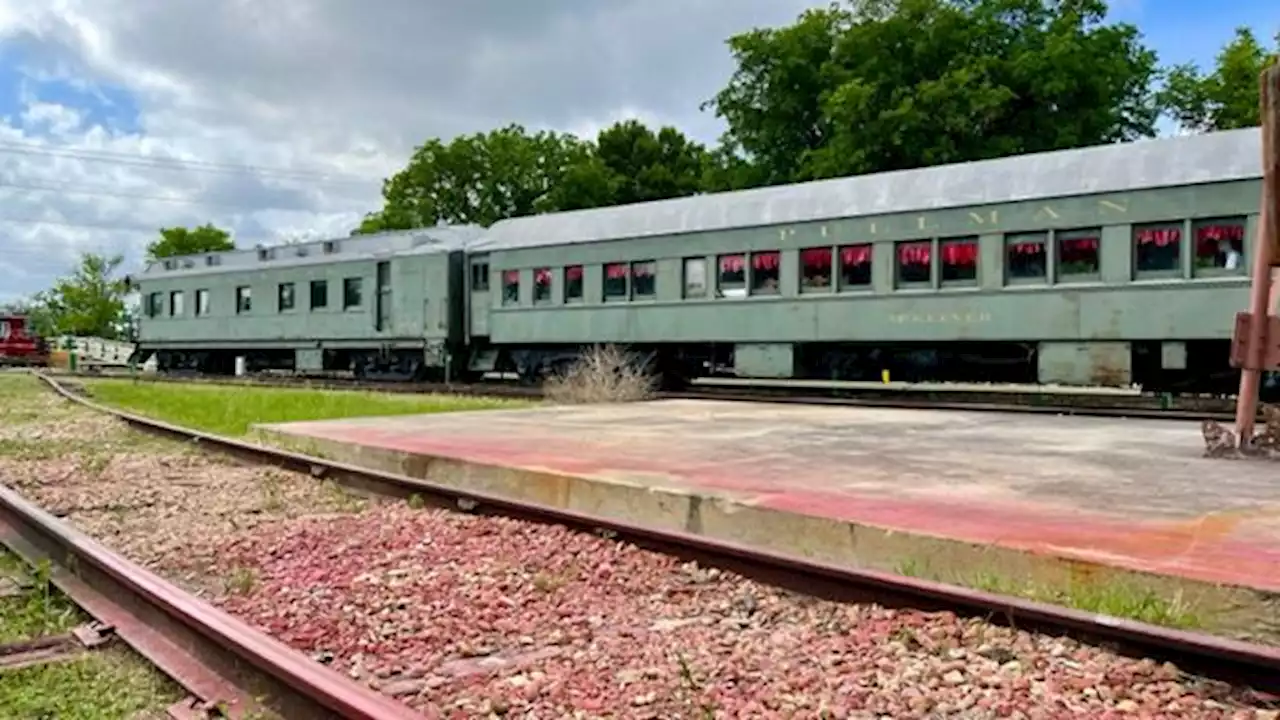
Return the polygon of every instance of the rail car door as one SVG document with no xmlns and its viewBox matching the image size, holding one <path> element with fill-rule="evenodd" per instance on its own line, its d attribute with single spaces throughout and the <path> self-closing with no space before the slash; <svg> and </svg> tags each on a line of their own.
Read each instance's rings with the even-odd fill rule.
<svg viewBox="0 0 1280 720">
<path fill-rule="evenodd" d="M 382 261 L 377 264 L 376 273 L 375 317 L 376 329 L 379 333 L 391 329 L 392 295 L 391 270 L 390 262 Z"/>
<path fill-rule="evenodd" d="M 474 337 L 485 337 L 489 336 L 488 323 L 490 304 L 490 277 L 489 260 L 487 255 L 475 255 L 470 258 L 468 299 L 470 335 Z"/>
</svg>

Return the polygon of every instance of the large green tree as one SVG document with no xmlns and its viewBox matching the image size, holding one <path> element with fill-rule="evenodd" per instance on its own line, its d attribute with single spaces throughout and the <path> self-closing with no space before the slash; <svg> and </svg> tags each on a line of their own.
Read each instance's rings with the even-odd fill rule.
<svg viewBox="0 0 1280 720">
<path fill-rule="evenodd" d="M 90 336 L 116 340 L 128 334 L 124 297 L 128 291 L 125 279 L 116 276 L 124 257 L 87 253 L 82 256 L 76 269 L 69 275 L 57 280 L 52 288 L 36 295 L 31 307 L 31 316 L 38 332 L 44 336 L 65 335 Z"/>
<path fill-rule="evenodd" d="M 702 191 L 704 166 L 707 158 L 706 148 L 688 138 L 675 127 L 663 126 L 656 132 L 637 120 L 626 120 L 602 130 L 595 140 L 595 154 L 611 176 L 609 204 L 624 204 L 688 196 Z"/>
<path fill-rule="evenodd" d="M 1160 96 L 1162 103 L 1183 129 L 1198 132 L 1225 130 L 1257 126 L 1262 122 L 1259 113 L 1260 92 L 1259 77 L 1264 68 L 1275 60 L 1274 53 L 1280 52 L 1280 33 L 1275 37 L 1275 45 L 1270 51 L 1261 44 L 1249 28 L 1241 27 L 1219 53 L 1212 71 L 1204 72 L 1194 64 L 1177 65 L 1169 70 Z"/>
<path fill-rule="evenodd" d="M 589 207 L 607 202 L 608 187 L 597 182 L 606 175 L 603 167 L 591 165 L 592 147 L 570 135 L 544 131 L 532 134 L 515 124 L 486 133 L 460 136 L 447 143 L 435 138 L 417 148 L 406 167 L 383 184 L 384 208 L 367 216 L 358 231 L 364 233 L 448 224 L 476 223 L 485 227 L 506 218 L 577 207 Z"/>
<path fill-rule="evenodd" d="M 383 184 L 384 208 L 368 215 L 353 235 L 443 224 L 475 223 L 486 226 L 503 219 L 540 213 L 580 209 L 684 196 L 702 192 L 707 151 L 673 127 L 662 127 L 656 131 L 633 119 L 603 129 L 592 143 L 570 135 L 547 132 L 530 133 L 518 125 L 456 138 L 447 143 L 434 138 L 418 148 L 405 168 Z"/>
<path fill-rule="evenodd" d="M 148 245 L 147 252 L 148 261 L 171 257 L 211 252 L 217 252 L 233 250 L 235 246 L 228 231 L 215 227 L 211 223 L 193 228 L 180 227 L 162 228 L 158 231 L 161 236 Z"/>
<path fill-rule="evenodd" d="M 1106 4 L 1100 0 L 863 0 L 804 13 L 795 24 L 784 28 L 752 30 L 728 41 L 738 66 L 728 85 L 707 104 L 727 122 L 720 185 L 771 184 L 936 165 L 1154 136 L 1158 107 L 1151 83 L 1157 72 L 1156 55 L 1143 46 L 1135 26 L 1105 23 Z"/>
</svg>

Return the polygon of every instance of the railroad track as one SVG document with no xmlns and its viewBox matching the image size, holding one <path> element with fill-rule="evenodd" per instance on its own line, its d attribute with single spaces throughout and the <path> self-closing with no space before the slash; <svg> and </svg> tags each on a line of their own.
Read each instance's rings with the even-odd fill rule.
<svg viewBox="0 0 1280 720">
<path fill-rule="evenodd" d="M 175 681 L 189 696 L 168 709 L 168 716 L 179 720 L 218 717 L 240 718 L 264 708 L 286 718 L 360 718 L 366 720 L 405 720 L 416 717 L 407 707 L 355 683 L 187 593 L 63 523 L 4 485 L 0 485 L 0 544 L 35 568 L 48 562 L 50 583 L 88 614 L 93 622 L 70 634 L 10 646 L 1 653 L 11 667 L 33 664 L 121 641 Z"/>
<path fill-rule="evenodd" d="M 1218 397 L 1171 397 L 1080 392 L 955 390 L 882 388 L 776 384 L 753 386 L 744 383 L 727 386 L 703 385 L 685 391 L 656 393 L 658 399 L 688 399 L 863 407 L 1029 413 L 1190 421 L 1212 420 L 1231 423 L 1235 417 L 1235 399 Z M 194 375 L 141 375 L 125 373 L 58 373 L 56 377 L 79 378 L 129 378 L 139 382 L 204 384 L 220 386 L 357 390 L 406 394 L 439 393 L 515 398 L 541 398 L 540 389 L 508 382 L 460 383 L 417 383 L 359 380 L 338 376 L 319 377 L 268 375 L 240 378 Z"/>
<path fill-rule="evenodd" d="M 38 376 L 66 399 L 114 416 L 142 431 L 201 444 L 210 450 L 327 479 L 358 490 L 396 498 L 412 498 L 441 507 L 561 525 L 603 534 L 814 596 L 854 602 L 872 601 L 892 606 L 951 611 L 1025 629 L 1065 635 L 1132 655 L 1173 662 L 1186 672 L 1252 689 L 1257 702 L 1280 708 L 1280 649 L 1138 622 L 880 572 L 845 567 L 754 548 L 679 531 L 656 529 L 475 491 L 465 491 L 398 474 L 383 472 L 200 432 L 99 405 L 49 375 Z M 359 695 L 340 679 L 269 641 L 250 636 L 236 621 L 176 595 L 177 591 L 155 578 L 140 580 L 137 569 L 117 569 L 110 581 L 142 589 L 154 609 L 170 617 L 186 609 L 188 628 L 199 622 L 211 628 L 202 637 L 222 640 L 214 643 L 223 649 L 232 640 L 283 696 L 322 705 L 311 693 L 343 691 L 343 699 L 327 696 L 324 707 L 361 708 L 353 717 L 388 717 L 364 695 Z M 7 491 L 1 495 L 5 527 L 15 525 L 39 541 L 45 555 L 59 557 L 83 552 L 78 567 L 122 568 L 123 563 Z"/>
</svg>

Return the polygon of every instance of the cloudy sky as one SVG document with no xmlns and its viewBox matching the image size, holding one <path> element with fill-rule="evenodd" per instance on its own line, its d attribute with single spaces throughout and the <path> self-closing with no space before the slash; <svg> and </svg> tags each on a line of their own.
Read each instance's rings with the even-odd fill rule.
<svg viewBox="0 0 1280 720">
<path fill-rule="evenodd" d="M 703 141 L 712 142 L 722 127 L 697 107 L 723 85 L 733 68 L 723 39 L 753 26 L 786 24 L 807 6 L 827 4 L 802 0 L 167 0 L 0 0 L 0 302 L 37 292 L 69 269 L 80 251 L 124 252 L 132 269 L 157 227 L 211 222 L 232 229 L 241 244 L 346 233 L 366 211 L 377 207 L 380 179 L 401 167 L 414 146 L 426 138 L 485 130 L 510 122 L 587 134 L 624 116 L 676 125 Z M 1268 38 L 1277 31 L 1276 13 L 1263 9 L 1273 0 L 1159 0 L 1114 0 L 1115 16 L 1140 24 L 1164 61 L 1209 61 L 1235 25 L 1248 24 Z"/>
</svg>

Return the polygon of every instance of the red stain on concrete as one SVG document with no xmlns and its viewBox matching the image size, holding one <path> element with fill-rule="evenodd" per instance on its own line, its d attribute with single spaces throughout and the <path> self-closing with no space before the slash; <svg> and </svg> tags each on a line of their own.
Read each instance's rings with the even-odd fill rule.
<svg viewBox="0 0 1280 720">
<path fill-rule="evenodd" d="M 330 422 L 292 424 L 286 430 L 295 434 L 488 465 L 511 466 L 585 477 L 659 474 L 697 493 L 727 495 L 753 506 L 834 519 L 886 529 L 1102 563 L 1133 570 L 1187 577 L 1202 581 L 1280 591 L 1280 541 L 1242 533 L 1240 516 L 1205 516 L 1189 522 L 1172 522 L 1139 517 L 1122 518 L 1077 507 L 1057 507 L 1027 502 L 988 502 L 856 492 L 833 486 L 834 480 L 858 472 L 855 467 L 830 467 L 811 457 L 785 463 L 738 455 L 736 450 L 699 447 L 694 458 L 676 442 L 660 449 L 640 444 L 624 447 L 544 433 L 524 438 L 454 434 L 428 435 L 411 429 Z"/>
</svg>

